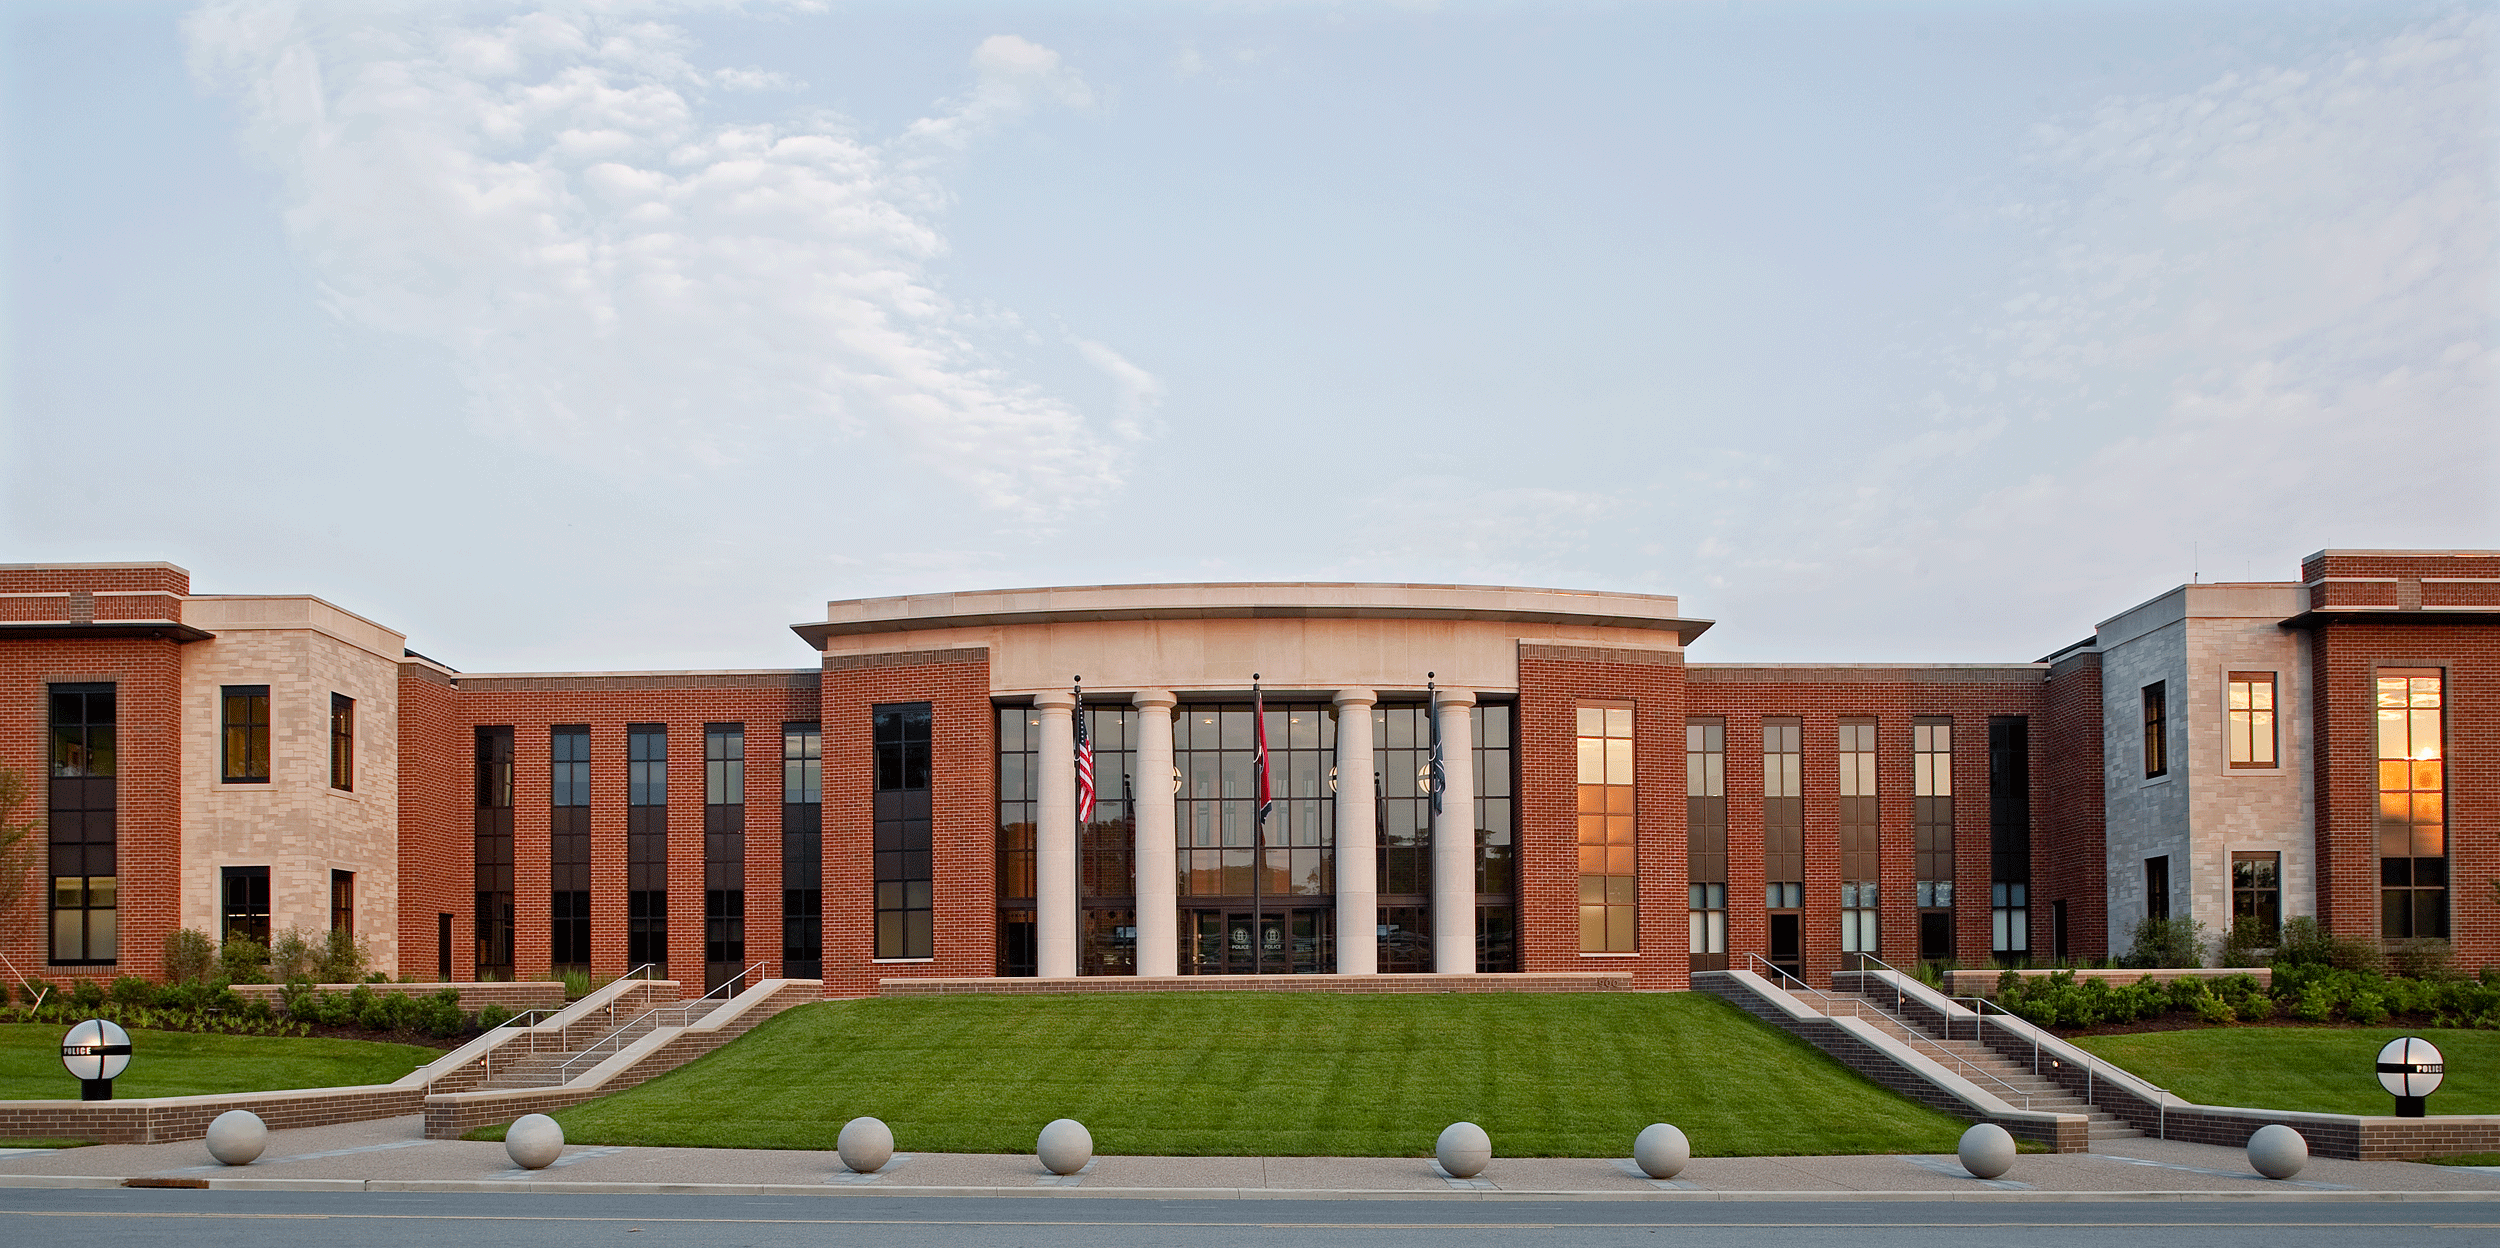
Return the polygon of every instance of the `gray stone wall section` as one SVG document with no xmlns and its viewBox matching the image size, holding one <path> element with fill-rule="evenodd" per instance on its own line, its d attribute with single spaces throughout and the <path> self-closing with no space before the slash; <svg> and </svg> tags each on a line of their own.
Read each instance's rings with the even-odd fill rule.
<svg viewBox="0 0 2500 1248">
<path fill-rule="evenodd" d="M 2279 622 L 2299 613 L 2306 595 L 2292 585 L 2208 585 L 2187 587 L 2187 715 L 2182 745 L 2189 758 L 2189 820 L 2192 831 L 2193 887 L 2184 891 L 2173 874 L 2174 913 L 2205 922 L 2210 940 L 2218 945 L 2231 924 L 2230 867 L 2233 852 L 2273 852 L 2281 854 L 2283 918 L 2316 914 L 2308 631 L 2283 629 Z M 2232 671 L 2270 671 L 2276 675 L 2277 767 L 2236 769 L 2229 765 L 2227 684 Z"/>
<path fill-rule="evenodd" d="M 2107 938 L 2113 953 L 2128 948 L 2135 925 L 2147 915 L 2146 859 L 2168 856 L 2172 917 L 2187 917 L 2196 886 L 2190 822 L 2191 752 L 2182 748 L 2182 731 L 2189 725 L 2186 596 L 2183 586 L 2102 624 L 2099 642 L 2103 657 L 2105 847 L 2108 897 Z M 2165 775 L 2148 778 L 2144 773 L 2143 689 L 2156 682 L 2164 682 L 2169 747 Z"/>
</svg>

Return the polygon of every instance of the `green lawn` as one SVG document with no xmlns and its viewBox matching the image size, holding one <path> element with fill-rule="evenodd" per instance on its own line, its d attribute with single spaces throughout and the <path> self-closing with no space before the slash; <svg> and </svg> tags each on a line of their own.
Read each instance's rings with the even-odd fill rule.
<svg viewBox="0 0 2500 1248">
<path fill-rule="evenodd" d="M 885 1119 L 903 1151 L 1027 1152 L 1044 1123 L 1063 1115 L 1084 1121 L 1105 1154 L 1427 1156 L 1441 1128 L 1462 1118 L 1485 1125 L 1503 1156 L 1622 1156 L 1645 1124 L 1667 1120 L 1685 1129 L 1698 1155 L 1951 1152 L 1965 1124 L 1879 1089 L 1796 1040 L 1704 994 L 1332 994 L 1194 992 L 880 999 L 805 1005 L 782 1014 L 735 1043 L 648 1084 L 556 1115 L 576 1143 L 828 1149 L 853 1115 Z"/>
<path fill-rule="evenodd" d="M 133 1059 L 126 1073 L 115 1081 L 116 1098 L 163 1096 L 388 1083 L 443 1055 L 440 1051 L 412 1045 L 329 1039 L 236 1036 L 147 1030 L 132 1031 Z M 80 1086 L 61 1065 L 59 1048 L 66 1026 L 0 1023 L 0 1099 L 78 1099 Z"/>
<path fill-rule="evenodd" d="M 2500 1112 L 2500 1032 L 2474 1030 L 2304 1027 L 2222 1027 L 2206 1029 L 2081 1037 L 2075 1043 L 2141 1077 L 2198 1103 L 2303 1111 L 2384 1115 L 2393 1113 L 2394 1101 L 2375 1080 L 2375 1054 L 2388 1041 L 2402 1035 L 2420 1035 L 2440 1048 L 2446 1065 L 2446 1081 L 2427 1103 L 2431 1114 L 2486 1114 Z"/>
</svg>

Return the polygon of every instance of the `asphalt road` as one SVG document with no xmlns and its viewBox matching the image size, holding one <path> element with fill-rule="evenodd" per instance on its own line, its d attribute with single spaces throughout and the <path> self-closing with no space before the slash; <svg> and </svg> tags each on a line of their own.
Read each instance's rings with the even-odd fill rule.
<svg viewBox="0 0 2500 1248">
<path fill-rule="evenodd" d="M 1753 1248 L 1846 1245 L 1850 1248 L 1997 1248 L 2009 1244 L 2086 1248 L 2399 1244 L 2432 1248 L 2500 1243 L 2500 1203 L 2321 1202 L 2059 1203 L 1632 1202 L 1166 1201 L 1120 1199 L 822 1198 L 254 1192 L 18 1189 L 0 1192 L 0 1243 L 19 1247 L 336 1248 L 340 1245 L 511 1244 L 535 1248 L 742 1248 L 747 1245 L 999 1246 L 1021 1248 L 1124 1248 L 1131 1245 L 1357 1245 L 1363 1248 L 1515 1248 L 1522 1245 L 1710 1244 Z"/>
</svg>

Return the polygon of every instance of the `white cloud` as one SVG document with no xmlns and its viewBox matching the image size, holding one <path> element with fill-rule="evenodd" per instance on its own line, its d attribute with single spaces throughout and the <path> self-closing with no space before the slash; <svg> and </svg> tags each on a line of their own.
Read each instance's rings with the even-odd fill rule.
<svg viewBox="0 0 2500 1248">
<path fill-rule="evenodd" d="M 285 224 L 338 316 L 444 345 L 467 383 L 476 423 L 509 438 L 619 474 L 685 471 L 772 459 L 781 448 L 840 439 L 855 472 L 895 453 L 996 508 L 1043 520 L 1119 485 L 1122 458 L 1072 405 L 1011 373 L 985 345 L 999 322 L 960 307 L 927 271 L 947 245 L 934 217 L 947 201 L 934 169 L 985 131 L 1043 105 L 1089 106 L 1087 85 L 1050 50 L 1011 35 L 986 39 L 970 56 L 974 87 L 886 144 L 860 137 L 838 116 L 789 125 L 715 119 L 701 109 L 702 88 L 788 89 L 788 80 L 762 70 L 701 70 L 687 34 L 660 19 L 670 6 L 582 2 L 519 10 L 427 5 L 347 8 L 212 2 L 185 23 L 196 73 L 241 100 L 247 142 L 285 176 Z"/>
<path fill-rule="evenodd" d="M 1835 454 L 1836 472 L 1798 470 L 1793 525 L 1720 518 L 1695 537 L 1705 569 L 1762 598 L 1765 615 L 1844 592 L 1898 596 L 1916 581 L 2066 622 L 2046 626 L 2075 632 L 2166 578 L 2188 579 L 2192 547 L 2233 576 L 2290 577 L 2296 557 L 2320 545 L 2468 545 L 2491 539 L 2494 513 L 2496 223 L 2490 20 L 2458 17 L 2306 63 L 2229 76 L 2177 96 L 2117 99 L 2035 129 L 1996 221 L 2031 237 L 2030 251 L 1985 313 L 1923 365 L 1935 384 L 1880 435 Z M 1973 626 L 1982 616 L 1945 610 L 1939 629 Z"/>
<path fill-rule="evenodd" d="M 1118 418 L 1113 423 L 1114 431 L 1127 438 L 1141 438 L 1152 432 L 1149 421 L 1164 397 L 1165 387 L 1155 375 L 1136 365 L 1105 344 L 1087 339 L 1073 339 L 1072 343 L 1082 357 L 1110 380 L 1116 390 Z"/>
</svg>

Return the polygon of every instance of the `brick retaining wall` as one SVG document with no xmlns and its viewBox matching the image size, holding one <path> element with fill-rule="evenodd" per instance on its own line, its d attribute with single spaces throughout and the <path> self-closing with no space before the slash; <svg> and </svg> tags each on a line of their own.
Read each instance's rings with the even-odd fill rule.
<svg viewBox="0 0 2500 1248">
<path fill-rule="evenodd" d="M 566 1004 L 564 983 L 553 981 L 506 981 L 498 982 L 328 984 L 313 985 L 317 990 L 343 995 L 363 986 L 374 993 L 416 997 L 430 996 L 448 987 L 459 990 L 461 1010 L 472 1013 L 494 1003 L 516 1013 L 530 1009 L 556 1009 Z M 264 1000 L 275 1006 L 284 986 L 272 984 L 232 984 L 233 991 L 244 1000 Z"/>
</svg>

